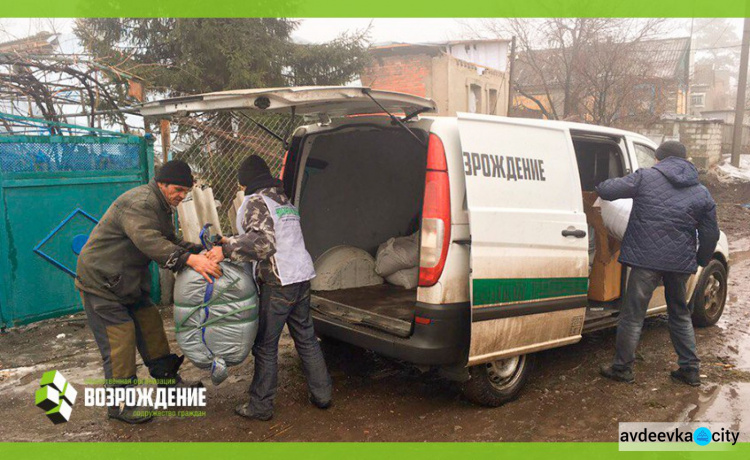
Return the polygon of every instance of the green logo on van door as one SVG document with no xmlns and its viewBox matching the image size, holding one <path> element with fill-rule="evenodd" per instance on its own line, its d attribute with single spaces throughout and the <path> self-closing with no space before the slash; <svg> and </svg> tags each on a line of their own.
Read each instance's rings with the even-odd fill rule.
<svg viewBox="0 0 750 460">
<path fill-rule="evenodd" d="M 293 207 L 291 206 L 283 206 L 285 207 L 280 207 L 276 209 L 276 212 L 277 218 L 281 218 L 287 215 L 293 215 L 299 217 L 299 211 Z"/>
</svg>

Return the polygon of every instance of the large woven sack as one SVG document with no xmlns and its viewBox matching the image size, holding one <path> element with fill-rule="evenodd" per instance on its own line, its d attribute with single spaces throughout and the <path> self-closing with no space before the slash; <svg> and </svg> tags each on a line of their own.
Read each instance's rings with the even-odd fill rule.
<svg viewBox="0 0 750 460">
<path fill-rule="evenodd" d="M 392 238 L 379 246 L 376 256 L 375 272 L 380 276 L 387 277 L 401 270 L 413 268 L 417 266 L 419 262 L 419 250 L 418 243 L 419 233 L 418 232 L 409 236 Z"/>
<path fill-rule="evenodd" d="M 633 204 L 633 199 L 621 199 L 613 201 L 608 201 L 600 198 L 594 203 L 594 207 L 599 206 L 601 209 L 601 213 L 603 222 L 608 231 L 616 238 L 621 241 L 624 237 L 625 232 L 628 224 Z"/>
<path fill-rule="evenodd" d="M 412 289 L 416 287 L 418 283 L 419 277 L 419 267 L 413 267 L 401 270 L 400 270 L 390 275 L 385 278 L 387 282 L 391 284 L 400 286 L 406 289 Z"/>
<path fill-rule="evenodd" d="M 247 357 L 252 347 L 258 328 L 258 296 L 249 265 L 241 265 L 225 261 L 220 264 L 224 276 L 214 280 L 211 297 L 206 300 L 206 294 L 209 284 L 202 275 L 189 268 L 183 270 L 176 276 L 174 294 L 174 320 L 177 341 L 184 355 L 199 368 L 211 368 L 213 381 L 216 385 L 226 378 L 226 367 L 242 363 Z"/>
<path fill-rule="evenodd" d="M 354 288 L 383 284 L 383 278 L 375 274 L 375 260 L 370 254 L 363 250 L 352 246 L 337 246 L 328 250 L 319 257 L 314 264 L 316 275 L 311 282 L 311 290 L 316 291 L 325 291 Z"/>
</svg>

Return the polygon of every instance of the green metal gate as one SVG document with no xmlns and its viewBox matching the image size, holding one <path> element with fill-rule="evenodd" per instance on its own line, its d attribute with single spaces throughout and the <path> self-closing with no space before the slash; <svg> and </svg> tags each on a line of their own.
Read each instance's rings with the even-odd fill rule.
<svg viewBox="0 0 750 460">
<path fill-rule="evenodd" d="M 80 297 L 74 286 L 77 256 L 95 224 L 114 200 L 125 191 L 147 182 L 153 175 L 153 150 L 151 141 L 143 137 L 1 114 L 0 121 L 6 126 L 20 126 L 23 134 L 0 134 L 0 281 L 0 326 L 9 327 L 75 312 L 81 309 Z"/>
</svg>

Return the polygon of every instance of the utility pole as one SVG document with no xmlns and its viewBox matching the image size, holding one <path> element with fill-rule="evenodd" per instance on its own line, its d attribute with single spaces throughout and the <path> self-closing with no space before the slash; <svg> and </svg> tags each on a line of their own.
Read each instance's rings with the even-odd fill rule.
<svg viewBox="0 0 750 460">
<path fill-rule="evenodd" d="M 740 164 L 740 157 L 742 146 L 742 137 L 744 121 L 746 89 L 748 69 L 748 57 L 750 49 L 750 18 L 745 18 L 744 22 L 740 64 L 738 83 L 737 98 L 735 106 L 735 111 L 733 137 L 731 156 L 731 164 L 737 168 Z"/>
<path fill-rule="evenodd" d="M 509 79 L 508 90 L 508 102 L 506 116 L 510 116 L 513 105 L 513 85 L 515 61 L 516 47 L 516 37 L 513 35 L 511 43 L 508 79 Z"/>
</svg>

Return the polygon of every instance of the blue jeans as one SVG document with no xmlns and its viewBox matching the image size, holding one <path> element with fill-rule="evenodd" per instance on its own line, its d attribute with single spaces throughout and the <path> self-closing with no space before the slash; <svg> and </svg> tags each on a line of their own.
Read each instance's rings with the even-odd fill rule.
<svg viewBox="0 0 750 460">
<path fill-rule="evenodd" d="M 256 415 L 273 414 L 273 403 L 278 384 L 277 378 L 278 368 L 278 345 L 283 328 L 286 323 L 302 363 L 303 372 L 306 378 L 310 395 L 317 402 L 323 404 L 331 402 L 332 382 L 327 370 L 323 354 L 314 332 L 313 322 L 310 313 L 310 281 L 285 286 L 280 286 L 265 284 L 261 286 L 259 328 L 252 351 L 255 359 L 255 370 L 250 389 L 250 412 Z"/>
<path fill-rule="evenodd" d="M 663 280 L 667 305 L 668 325 L 671 340 L 678 357 L 678 365 L 684 369 L 699 369 L 700 360 L 696 353 L 696 345 L 691 316 L 692 308 L 687 301 L 686 287 L 690 274 L 657 271 L 633 267 L 630 274 L 624 299 L 618 319 L 616 341 L 616 351 L 613 367 L 618 370 L 631 370 L 635 359 L 635 352 L 638 345 L 648 305 L 659 281 Z"/>
</svg>

